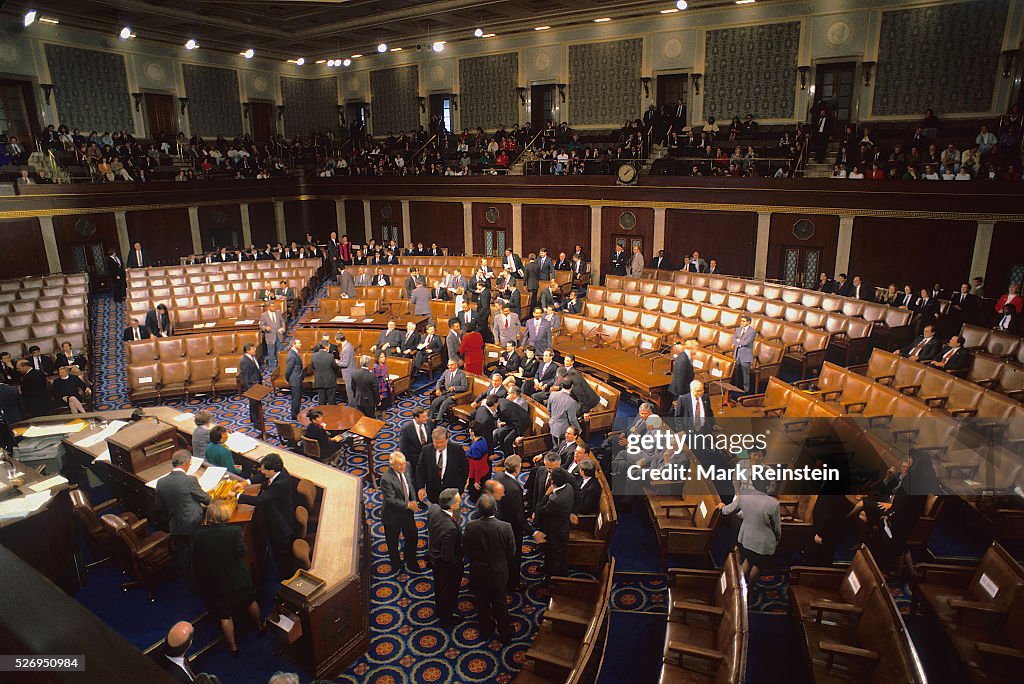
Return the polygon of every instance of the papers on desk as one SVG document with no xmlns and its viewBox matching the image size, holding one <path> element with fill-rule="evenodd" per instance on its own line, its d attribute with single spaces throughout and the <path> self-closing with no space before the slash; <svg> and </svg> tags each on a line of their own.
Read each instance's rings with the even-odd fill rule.
<svg viewBox="0 0 1024 684">
<path fill-rule="evenodd" d="M 62 476 L 57 475 L 48 479 L 30 486 L 29 488 L 34 492 L 48 492 L 51 488 L 59 486 L 68 482 L 68 480 Z"/>
<path fill-rule="evenodd" d="M 346 320 L 346 318 L 342 316 L 338 315 L 340 316 L 336 316 L 331 319 L 331 322 L 342 322 Z"/>
<path fill-rule="evenodd" d="M 310 321 L 310 323 L 316 323 L 320 321 L 320 318 L 311 318 Z"/>
<path fill-rule="evenodd" d="M 172 419 L 177 422 L 184 422 L 190 418 L 194 417 L 194 414 L 190 413 L 183 413 Z"/>
<path fill-rule="evenodd" d="M 23 436 L 28 438 L 63 435 L 77 432 L 85 428 L 87 424 L 81 421 L 73 421 L 73 422 L 57 425 L 31 426 L 25 431 Z"/>
<path fill-rule="evenodd" d="M 392 381 L 398 380 L 400 376 L 397 374 L 389 374 L 388 377 L 389 380 Z"/>
<path fill-rule="evenodd" d="M 48 491 L 43 491 L 22 497 L 18 497 L 0 502 L 0 520 L 9 519 L 16 519 L 24 517 L 32 513 L 37 510 L 49 501 L 50 495 Z"/>
<path fill-rule="evenodd" d="M 208 467 L 199 479 L 199 486 L 205 491 L 212 490 L 220 481 L 226 473 L 226 468 L 222 467 Z"/>
<path fill-rule="evenodd" d="M 186 472 L 189 475 L 194 475 L 201 467 L 205 461 L 201 458 L 192 458 L 189 467 Z"/>
<path fill-rule="evenodd" d="M 366 318 L 362 319 L 363 324 L 364 323 L 370 323 L 374 321 L 374 319 L 372 318 Z"/>
<path fill-rule="evenodd" d="M 235 321 L 234 325 L 238 326 L 239 325 L 251 325 L 255 323 L 255 321 L 251 319 L 241 319 Z"/>
<path fill-rule="evenodd" d="M 125 421 L 116 420 L 109 423 L 107 427 L 102 430 L 79 441 L 76 445 L 81 448 L 90 448 L 104 441 L 129 423 Z"/>
<path fill-rule="evenodd" d="M 246 453 L 254 449 L 258 446 L 258 442 L 254 439 L 240 432 L 230 433 L 226 441 L 226 445 L 230 450 L 240 454 Z"/>
<path fill-rule="evenodd" d="M 167 473 L 146 483 L 148 487 L 156 489 L 158 482 L 170 473 Z"/>
<path fill-rule="evenodd" d="M 100 455 L 95 458 L 95 461 L 111 462 L 111 458 L 110 456 L 109 449 L 105 449 Z"/>
</svg>

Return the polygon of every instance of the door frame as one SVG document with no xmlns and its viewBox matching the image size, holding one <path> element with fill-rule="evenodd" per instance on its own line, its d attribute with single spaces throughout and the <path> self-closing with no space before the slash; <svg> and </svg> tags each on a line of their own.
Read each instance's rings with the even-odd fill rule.
<svg viewBox="0 0 1024 684">
<path fill-rule="evenodd" d="M 273 100 L 262 99 L 258 98 L 251 98 L 246 104 L 250 105 L 254 104 L 259 105 L 265 105 L 270 107 L 269 111 L 270 115 L 269 130 L 269 137 L 265 140 L 272 140 L 276 133 L 276 120 L 275 104 Z M 244 118 L 248 128 L 248 132 L 252 137 L 255 142 L 257 139 L 252 125 L 253 115 L 250 108 L 249 116 Z"/>
<path fill-rule="evenodd" d="M 40 90 L 38 77 L 4 72 L 0 72 L 0 80 L 7 80 L 21 83 L 23 96 L 25 102 L 26 116 L 34 148 L 34 140 L 39 138 L 44 130 L 41 106 L 36 94 Z"/>
<path fill-rule="evenodd" d="M 824 255 L 824 247 L 820 246 L 794 243 L 784 243 L 780 245 L 780 282 L 798 287 L 807 287 L 809 282 L 816 287 L 819 274 L 823 271 L 822 266 Z M 799 267 L 806 267 L 805 259 L 803 256 L 806 252 L 813 251 L 818 252 L 819 256 L 818 261 L 818 267 L 815 271 L 811 280 L 808 282 L 807 273 L 803 271 L 803 281 L 795 283 L 788 283 L 786 279 L 786 254 L 789 249 L 795 249 L 799 251 L 800 255 L 800 260 Z M 798 269 L 798 276 L 801 274 Z"/>
<path fill-rule="evenodd" d="M 832 57 L 812 60 L 812 71 L 809 84 L 817 86 L 818 66 L 827 66 L 848 63 L 854 63 L 853 93 L 851 97 L 850 116 L 850 122 L 857 124 L 860 120 L 860 109 L 862 92 L 863 88 L 859 88 L 857 84 L 862 83 L 863 73 L 862 63 L 863 57 L 859 56 L 845 56 L 841 57 Z M 819 95 L 816 91 L 813 97 L 808 97 L 808 106 L 809 110 L 814 107 L 818 101 Z"/>
<path fill-rule="evenodd" d="M 505 248 L 511 247 L 510 237 L 510 228 L 497 225 L 479 225 L 480 253 L 490 257 L 503 257 Z M 500 231 L 504 236 L 504 246 L 495 250 L 496 254 L 487 254 L 485 250 L 485 235 L 487 231 L 493 231 L 497 234 Z"/>
<path fill-rule="evenodd" d="M 540 120 L 538 127 L 533 124 L 538 121 L 535 117 L 534 96 L 534 88 L 550 88 L 553 95 L 552 103 L 553 105 L 553 110 L 545 110 L 545 114 L 550 114 L 552 122 L 556 126 L 560 123 L 559 119 L 561 113 L 557 85 L 555 81 L 546 81 L 542 82 L 529 82 L 529 86 L 530 123 L 535 133 L 542 129 L 546 123 L 546 119 Z"/>
<path fill-rule="evenodd" d="M 173 131 L 167 133 L 173 137 L 183 130 L 182 121 L 183 115 L 180 114 L 180 110 L 176 92 L 172 91 L 156 89 L 140 89 L 139 91 L 143 96 L 140 111 L 142 120 L 147 138 L 153 139 L 157 131 L 149 131 L 149 121 L 147 112 L 145 108 L 146 103 L 145 98 L 146 95 L 156 95 L 171 97 L 171 112 L 174 119 L 177 130 Z"/>
</svg>

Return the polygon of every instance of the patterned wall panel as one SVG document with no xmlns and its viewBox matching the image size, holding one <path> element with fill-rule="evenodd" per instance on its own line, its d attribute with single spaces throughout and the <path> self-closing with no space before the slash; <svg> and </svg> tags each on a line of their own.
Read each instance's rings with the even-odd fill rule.
<svg viewBox="0 0 1024 684">
<path fill-rule="evenodd" d="M 134 130 L 124 59 L 122 55 L 50 44 L 45 44 L 47 62 L 54 87 L 53 96 L 55 100 L 60 123 L 72 128 L 103 131 Z"/>
<path fill-rule="evenodd" d="M 418 66 L 411 66 L 372 71 L 370 75 L 370 89 L 372 101 L 371 126 L 374 135 L 382 135 L 390 131 L 396 134 L 403 130 L 416 130 L 420 124 L 420 113 L 417 99 L 419 92 L 419 81 Z"/>
<path fill-rule="evenodd" d="M 998 74 L 1001 45 L 1009 4 L 1008 0 L 982 0 L 886 12 L 882 16 L 872 112 L 876 116 L 921 114 L 930 107 L 940 114 L 954 112 L 987 112 L 992 107 L 993 93 Z"/>
<path fill-rule="evenodd" d="M 642 86 L 640 81 L 643 41 L 639 38 L 617 41 L 575 45 L 569 45 L 569 101 L 571 125 L 607 124 L 620 126 L 624 120 L 638 118 Z"/>
<path fill-rule="evenodd" d="M 239 98 L 238 73 L 234 70 L 188 64 L 182 65 L 186 95 L 189 99 L 188 112 L 192 134 L 200 134 L 207 138 L 222 134 L 229 138 L 242 130 L 241 108 Z"/>
<path fill-rule="evenodd" d="M 337 132 L 339 118 L 336 107 L 338 100 L 338 84 L 335 76 L 316 79 L 301 79 L 282 77 L 281 82 L 282 97 L 285 108 L 284 119 L 286 136 L 308 135 L 315 129 L 321 131 L 332 130 Z"/>
<path fill-rule="evenodd" d="M 479 127 L 489 130 L 503 125 L 510 128 L 518 122 L 518 99 L 515 89 L 518 84 L 518 53 L 508 53 L 459 60 L 459 70 L 461 123 L 463 128 L 473 129 Z"/>
<path fill-rule="evenodd" d="M 725 126 L 732 116 L 753 113 L 757 119 L 790 119 L 794 116 L 796 73 L 801 26 L 799 22 L 791 22 L 707 31 L 706 35 L 705 76 L 702 88 L 704 95 L 704 117 L 713 116 Z"/>
</svg>

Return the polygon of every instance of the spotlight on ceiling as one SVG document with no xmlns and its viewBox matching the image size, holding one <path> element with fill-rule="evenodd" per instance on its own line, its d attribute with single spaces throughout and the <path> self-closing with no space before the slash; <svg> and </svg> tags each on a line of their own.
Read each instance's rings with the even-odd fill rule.
<svg viewBox="0 0 1024 684">
<path fill-rule="evenodd" d="M 678 0 L 676 3 L 676 7 L 680 10 L 686 10 L 688 6 L 688 4 L 687 0 Z"/>
<path fill-rule="evenodd" d="M 300 66 L 304 65 L 305 61 L 304 57 L 300 57 L 295 60 L 296 65 Z"/>
<path fill-rule="evenodd" d="M 477 28 L 474 32 L 474 36 L 478 38 L 483 37 L 485 31 L 481 28 Z"/>
<path fill-rule="evenodd" d="M 443 51 L 445 48 L 446 41 L 435 41 L 431 46 L 433 51 L 438 53 Z"/>
<path fill-rule="evenodd" d="M 604 17 L 602 18 L 594 19 L 594 23 L 606 23 L 611 21 L 611 17 Z"/>
<path fill-rule="evenodd" d="M 544 26 L 535 27 L 534 31 L 541 31 L 548 30 L 552 27 L 546 25 Z"/>
<path fill-rule="evenodd" d="M 333 67 L 337 64 L 336 60 L 332 59 L 326 61 L 326 63 L 328 67 Z"/>
<path fill-rule="evenodd" d="M 483 38 L 489 38 L 494 37 L 497 35 L 494 33 L 486 33 L 481 36 Z"/>
<path fill-rule="evenodd" d="M 131 38 L 133 34 L 132 33 L 130 27 L 126 26 L 119 31 L 119 38 L 122 40 L 126 40 Z"/>
<path fill-rule="evenodd" d="M 58 19 L 51 17 L 42 16 L 44 17 L 38 17 L 38 21 L 42 23 L 54 24 L 55 25 L 60 23 Z"/>
<path fill-rule="evenodd" d="M 660 12 L 658 13 L 665 14 L 670 14 L 679 12 L 679 10 L 675 8 L 671 8 L 669 9 L 660 10 Z"/>
<path fill-rule="evenodd" d="M 37 14 L 37 10 L 30 10 L 25 13 L 23 20 L 24 26 L 27 27 L 34 23 L 36 20 Z"/>
<path fill-rule="evenodd" d="M 352 62 L 351 58 L 347 58 L 342 61 L 342 65 L 346 67 L 350 66 Z"/>
<path fill-rule="evenodd" d="M 194 50 L 200 47 L 196 40 L 190 38 L 185 44 L 185 48 L 188 50 Z"/>
<path fill-rule="evenodd" d="M 387 44 L 382 42 L 377 47 L 378 54 L 379 53 L 385 53 L 388 49 L 388 48 Z"/>
<path fill-rule="evenodd" d="M 359 53 L 351 55 L 351 59 L 355 59 L 359 58 L 363 56 L 363 54 Z"/>
<path fill-rule="evenodd" d="M 246 59 L 252 59 L 255 53 L 254 49 L 250 48 L 240 53 L 238 53 Z"/>
</svg>

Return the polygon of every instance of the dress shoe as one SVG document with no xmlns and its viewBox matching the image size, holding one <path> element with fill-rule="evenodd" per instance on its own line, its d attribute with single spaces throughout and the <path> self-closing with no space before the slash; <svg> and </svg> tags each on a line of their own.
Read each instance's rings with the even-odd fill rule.
<svg viewBox="0 0 1024 684">
<path fill-rule="evenodd" d="M 409 564 L 405 566 L 407 570 L 412 573 L 417 574 L 421 572 L 421 568 L 416 564 Z"/>
</svg>

